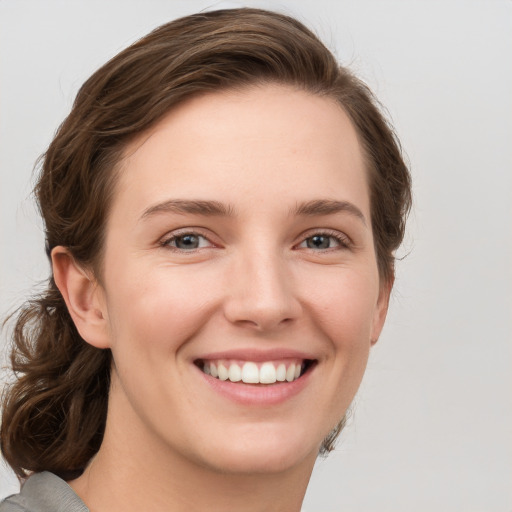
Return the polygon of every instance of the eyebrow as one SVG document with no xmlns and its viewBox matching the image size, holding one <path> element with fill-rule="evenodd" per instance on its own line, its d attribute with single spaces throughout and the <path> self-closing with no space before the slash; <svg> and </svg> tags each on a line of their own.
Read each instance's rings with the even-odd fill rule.
<svg viewBox="0 0 512 512">
<path fill-rule="evenodd" d="M 290 213 L 295 215 L 312 216 L 330 215 L 342 212 L 346 212 L 358 218 L 366 226 L 367 224 L 365 216 L 360 209 L 350 202 L 324 199 L 319 199 L 297 204 L 296 209 Z"/>
<path fill-rule="evenodd" d="M 231 205 L 213 200 L 196 200 L 170 199 L 147 208 L 140 217 L 140 221 L 159 213 L 167 213 L 192 214 L 206 216 L 217 216 L 230 217 L 234 216 L 235 208 Z M 318 199 L 297 204 L 294 210 L 289 211 L 291 214 L 297 216 L 319 216 L 336 214 L 342 212 L 346 212 L 358 218 L 366 226 L 366 220 L 360 209 L 350 202 L 324 199 Z"/>
<path fill-rule="evenodd" d="M 233 216 L 234 212 L 234 208 L 232 206 L 213 200 L 193 200 L 171 199 L 152 206 L 146 209 L 141 216 L 140 221 L 157 213 L 166 213 L 193 214 L 207 216 Z"/>
</svg>

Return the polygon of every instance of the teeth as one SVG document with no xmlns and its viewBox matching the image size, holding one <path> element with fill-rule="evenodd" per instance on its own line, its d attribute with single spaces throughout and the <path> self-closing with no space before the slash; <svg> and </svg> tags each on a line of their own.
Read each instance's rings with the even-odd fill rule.
<svg viewBox="0 0 512 512">
<path fill-rule="evenodd" d="M 292 382 L 294 380 L 295 372 L 295 364 L 291 364 L 288 368 L 286 374 L 286 379 L 288 382 Z"/>
<path fill-rule="evenodd" d="M 260 370 L 259 381 L 264 384 L 271 384 L 276 382 L 276 370 L 273 364 L 269 362 L 265 362 L 262 366 Z"/>
<path fill-rule="evenodd" d="M 302 366 L 302 361 L 289 362 L 285 363 L 281 362 L 276 363 L 272 362 L 257 363 L 253 362 L 238 362 L 223 360 L 214 362 L 213 361 L 205 362 L 203 366 L 203 371 L 207 374 L 224 381 L 228 380 L 232 382 L 241 382 L 249 384 L 273 384 L 277 382 L 292 382 L 300 377 Z"/>
<path fill-rule="evenodd" d="M 223 364 L 219 364 L 218 367 L 218 377 L 219 379 L 224 381 L 228 379 L 229 373 L 228 375 L 228 370 Z M 210 370 L 213 377 L 213 371 L 212 373 L 211 369 L 214 365 L 214 363 L 211 363 L 210 368 Z"/>
<path fill-rule="evenodd" d="M 242 381 L 245 383 L 259 383 L 259 371 L 256 363 L 248 362 L 243 365 L 242 372 Z"/>
<path fill-rule="evenodd" d="M 276 374 L 276 380 L 280 382 L 284 382 L 286 379 L 286 366 L 282 363 L 277 367 Z"/>
<path fill-rule="evenodd" d="M 229 366 L 228 377 L 231 382 L 237 382 L 241 380 L 242 380 L 242 371 L 238 365 L 237 364 L 233 364 Z"/>
</svg>

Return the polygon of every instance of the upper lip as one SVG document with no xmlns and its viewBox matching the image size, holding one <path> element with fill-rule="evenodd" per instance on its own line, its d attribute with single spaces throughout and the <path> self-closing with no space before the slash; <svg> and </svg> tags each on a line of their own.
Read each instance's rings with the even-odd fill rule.
<svg viewBox="0 0 512 512">
<path fill-rule="evenodd" d="M 258 349 L 234 349 L 222 351 L 217 351 L 203 354 L 195 358 L 195 360 L 210 360 L 229 359 L 245 361 L 261 362 L 284 359 L 292 359 L 313 360 L 318 359 L 311 353 L 290 349 L 275 348 L 266 350 Z"/>
</svg>

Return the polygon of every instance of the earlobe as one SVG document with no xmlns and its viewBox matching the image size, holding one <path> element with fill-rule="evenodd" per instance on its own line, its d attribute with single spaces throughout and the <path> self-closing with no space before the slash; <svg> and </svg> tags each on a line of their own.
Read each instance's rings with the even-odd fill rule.
<svg viewBox="0 0 512 512">
<path fill-rule="evenodd" d="M 372 346 L 376 344 L 382 331 L 387 314 L 389 304 L 390 296 L 394 281 L 394 277 L 391 277 L 388 281 L 381 283 L 373 321 L 372 331 L 370 340 Z"/>
<path fill-rule="evenodd" d="M 68 310 L 79 333 L 84 340 L 95 347 L 103 349 L 110 347 L 108 332 L 107 313 L 103 291 L 92 274 L 77 264 L 67 248 L 58 245 L 52 251 L 51 255 L 54 279 L 66 303 Z"/>
</svg>

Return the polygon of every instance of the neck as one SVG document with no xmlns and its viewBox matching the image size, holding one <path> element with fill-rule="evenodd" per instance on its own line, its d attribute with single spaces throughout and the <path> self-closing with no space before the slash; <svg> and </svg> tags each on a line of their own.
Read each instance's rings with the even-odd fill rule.
<svg viewBox="0 0 512 512">
<path fill-rule="evenodd" d="M 125 427 L 116 428 L 108 422 L 102 445 L 98 453 L 80 477 L 69 483 L 92 512 L 133 512 L 143 510 L 155 512 L 191 512 L 208 510 L 212 512 L 299 512 L 316 458 L 316 452 L 297 465 L 278 472 L 258 472 L 234 473 L 224 472 L 198 464 L 141 434 L 137 429 Z"/>
<path fill-rule="evenodd" d="M 234 474 L 216 473 L 206 468 L 191 467 L 182 461 L 169 462 L 163 470 L 142 460 L 116 464 L 103 452 L 99 452 L 82 476 L 70 484 L 92 512 L 133 512 L 143 510 L 151 510 L 155 512 L 187 512 L 208 510 L 214 512 L 299 512 L 312 469 L 294 468 L 285 472 L 268 474 Z"/>
</svg>

